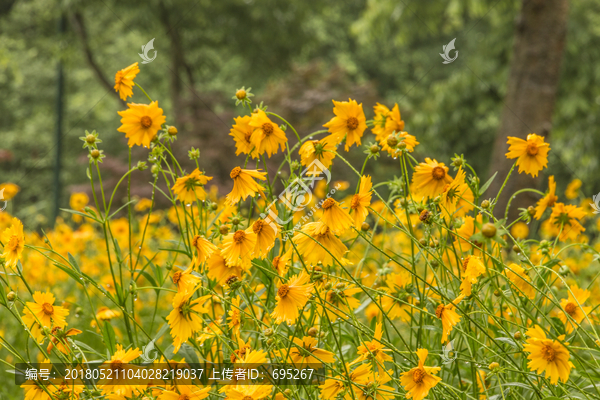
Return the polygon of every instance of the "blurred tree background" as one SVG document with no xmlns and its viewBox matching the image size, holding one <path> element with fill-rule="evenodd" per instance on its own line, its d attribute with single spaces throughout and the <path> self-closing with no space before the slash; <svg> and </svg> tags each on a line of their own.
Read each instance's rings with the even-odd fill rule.
<svg viewBox="0 0 600 400">
<path fill-rule="evenodd" d="M 126 107 L 113 90 L 115 72 L 139 60 L 140 47 L 153 38 L 158 58 L 144 66 L 136 79 L 165 111 L 168 123 L 178 127 L 177 155 L 184 160 L 191 145 L 201 150 L 201 165 L 225 194 L 230 189 L 228 172 L 244 159 L 235 160 L 233 140 L 227 134 L 237 112 L 231 97 L 240 86 L 252 87 L 255 97 L 295 125 L 302 136 L 320 128 L 332 115 L 331 99 L 346 100 L 349 96 L 361 102 L 369 119 L 376 100 L 390 106 L 398 102 L 408 132 L 421 141 L 415 153 L 418 160 L 428 155 L 448 164 L 454 153 L 463 153 L 484 179 L 490 176 L 491 151 L 499 128 L 513 47 L 515 25 L 522 2 L 515 0 L 454 0 L 444 1 L 384 0 L 309 1 L 295 0 L 145 0 L 0 0 L 0 182 L 14 182 L 22 189 L 8 209 L 31 227 L 48 225 L 53 206 L 57 75 L 59 61 L 64 71 L 64 110 L 60 206 L 67 207 L 70 192 L 88 190 L 86 174 L 87 157 L 78 138 L 87 130 L 98 130 L 107 157 L 102 167 L 109 178 L 103 183 L 110 188 L 127 169 L 127 149 L 117 113 Z M 569 180 L 579 178 L 588 197 L 600 190 L 596 152 L 600 147 L 600 3 L 594 0 L 578 0 L 570 3 L 566 42 L 550 136 L 552 150 L 546 175 L 555 174 L 561 194 Z M 399 175 L 398 163 L 389 159 L 366 171 L 382 179 Z M 150 172 L 136 172 L 134 194 L 149 197 Z M 439 52 L 454 37 L 459 56 L 452 64 L 443 65 Z M 334 165 L 334 178 L 350 177 L 343 165 Z M 132 101 L 146 103 L 148 99 L 135 87 Z M 147 159 L 145 149 L 134 149 L 134 161 Z M 368 144 L 375 137 L 366 132 L 363 143 Z M 62 17 L 65 22 L 64 33 L 58 27 Z M 273 156 L 273 166 L 281 160 Z"/>
</svg>

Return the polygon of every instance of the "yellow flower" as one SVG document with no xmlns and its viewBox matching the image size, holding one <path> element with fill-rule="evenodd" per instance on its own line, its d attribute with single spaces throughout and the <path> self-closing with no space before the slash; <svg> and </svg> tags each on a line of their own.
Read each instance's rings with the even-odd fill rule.
<svg viewBox="0 0 600 400">
<path fill-rule="evenodd" d="M 354 222 L 354 226 L 359 230 L 368 215 L 368 207 L 370 206 L 372 197 L 372 186 L 371 177 L 367 175 L 368 176 L 362 176 L 360 180 L 359 190 L 358 193 L 353 196 L 351 202 L 351 209 L 353 214 Z"/>
<path fill-rule="evenodd" d="M 448 220 L 458 214 L 463 215 L 474 207 L 472 205 L 474 197 L 469 187 L 465 182 L 465 175 L 464 170 L 460 167 L 455 178 L 450 183 L 445 185 L 442 192 L 440 207 L 442 211 L 442 215 Z M 458 209 L 461 199 L 466 199 L 470 201 L 464 202 L 459 211 Z"/>
<path fill-rule="evenodd" d="M 242 264 L 233 265 L 227 263 L 219 251 L 215 251 L 212 255 L 208 260 L 207 264 L 208 268 L 208 277 L 217 281 L 217 283 L 223 285 L 227 279 L 234 275 L 241 279 L 242 273 L 244 270 Z"/>
<path fill-rule="evenodd" d="M 289 250 L 288 252 L 274 257 L 271 264 L 273 269 L 277 272 L 279 276 L 284 276 L 287 272 L 289 265 L 291 253 Z"/>
<path fill-rule="evenodd" d="M 262 219 L 258 219 L 252 226 L 252 230 L 256 237 L 256 243 L 255 247 L 253 251 L 254 256 L 258 258 L 262 258 L 266 257 L 270 249 L 274 246 L 277 233 L 272 224 L 276 224 L 273 220 L 269 223 Z"/>
<path fill-rule="evenodd" d="M 373 120 L 374 124 L 372 131 L 376 136 L 376 141 L 380 141 L 390 135 L 386 132 L 385 127 L 387 120 L 390 111 L 388 107 L 379 103 L 375 103 L 377 104 L 373 107 L 375 115 Z"/>
<path fill-rule="evenodd" d="M 205 236 L 195 235 L 192 240 L 192 245 L 196 251 L 196 256 L 194 259 L 194 265 L 197 266 L 205 261 L 210 258 L 212 254 L 218 250 L 218 248 L 204 237 Z"/>
<path fill-rule="evenodd" d="M 412 283 L 411 275 L 406 270 L 399 273 L 390 274 L 385 281 L 387 287 L 382 288 L 389 295 L 382 296 L 381 303 L 382 309 L 386 316 L 392 320 L 399 318 L 406 322 L 409 322 L 411 317 L 411 307 L 407 304 L 409 299 L 409 294 L 405 288 Z"/>
<path fill-rule="evenodd" d="M 234 183 L 233 189 L 226 197 L 227 203 L 232 206 L 236 205 L 239 201 L 244 200 L 249 196 L 253 196 L 257 193 L 263 193 L 260 185 L 253 179 L 266 180 L 266 173 L 260 172 L 260 170 L 252 170 L 242 169 L 239 167 L 235 167 L 230 174 L 231 179 L 233 179 Z"/>
<path fill-rule="evenodd" d="M 346 286 L 343 282 L 335 285 L 331 289 L 326 292 L 324 297 L 325 306 L 324 308 L 327 316 L 332 322 L 340 318 L 345 319 L 355 311 L 360 306 L 360 301 L 352 296 L 362 291 L 361 289 L 350 285 Z"/>
<path fill-rule="evenodd" d="M 308 336 L 306 336 L 301 339 L 297 337 L 293 337 L 293 343 L 297 346 L 292 346 L 289 352 L 289 359 L 295 368 L 304 368 L 308 367 L 317 369 L 324 363 L 333 363 L 335 360 L 333 353 L 317 347 L 318 342 L 316 338 Z"/>
<path fill-rule="evenodd" d="M 476 218 L 469 216 L 465 216 L 463 219 L 463 224 L 456 231 L 458 242 L 458 246 L 463 253 L 472 249 L 475 244 L 477 247 L 477 243 L 471 242 L 470 238 L 478 231 L 477 224 L 480 228 L 483 219 L 481 214 L 478 214 Z"/>
<path fill-rule="evenodd" d="M 394 106 L 387 116 L 385 127 L 385 134 L 390 135 L 394 133 L 400 133 L 404 131 L 405 124 L 401 117 L 398 104 L 396 102 Z"/>
<path fill-rule="evenodd" d="M 362 107 L 362 102 L 360 105 L 354 100 L 349 99 L 349 102 L 338 102 L 333 100 L 334 107 L 333 111 L 336 116 L 324 125 L 332 135 L 327 136 L 332 139 L 332 142 L 338 144 L 346 137 L 345 150 L 348 151 L 353 144 L 361 146 L 361 138 L 364 132 L 367 127 L 366 120 Z"/>
<path fill-rule="evenodd" d="M 49 355 L 54 347 L 64 354 L 69 354 L 69 350 L 70 352 L 68 337 L 77 335 L 83 332 L 82 331 L 74 328 L 64 331 L 58 327 L 54 327 L 51 331 L 50 342 L 46 350 Z"/>
<path fill-rule="evenodd" d="M 378 373 L 370 372 L 364 382 L 364 386 L 359 388 L 352 386 L 352 390 L 356 393 L 356 400 L 392 400 L 396 398 L 396 392 L 394 388 L 385 384 L 392 379 L 393 372 L 391 369 L 382 373 Z M 352 399 L 351 395 L 347 394 L 344 400 L 348 400 Z"/>
<path fill-rule="evenodd" d="M 251 142 L 260 156 L 266 152 L 269 158 L 273 154 L 277 153 L 279 146 L 283 152 L 285 148 L 285 143 L 288 141 L 284 131 L 276 124 L 271 121 L 263 110 L 259 110 L 252 113 L 251 120 L 248 124 L 255 129 L 251 135 Z"/>
<path fill-rule="evenodd" d="M 201 316 L 202 313 L 208 313 L 208 311 L 202 304 L 212 296 L 207 295 L 194 300 L 190 300 L 195 290 L 189 287 L 187 291 L 179 292 L 174 296 L 172 303 L 173 309 L 169 314 L 166 319 L 171 329 L 171 335 L 173 338 L 174 353 L 178 352 L 182 344 L 196 332 L 202 329 L 203 320 Z"/>
<path fill-rule="evenodd" d="M 207 176 L 197 168 L 193 172 L 188 175 L 178 178 L 171 189 L 180 201 L 185 204 L 190 204 L 198 200 L 206 200 L 206 193 L 203 187 L 209 181 L 214 178 Z"/>
<path fill-rule="evenodd" d="M 462 282 L 460 286 L 461 294 L 467 296 L 471 294 L 472 284 L 477 283 L 478 277 L 486 272 L 486 269 L 480 258 L 475 256 L 468 256 L 462 260 L 462 265 L 463 271 Z"/>
<path fill-rule="evenodd" d="M 270 395 L 272 391 L 273 386 L 269 385 L 237 385 L 232 388 L 227 390 L 227 400 L 259 400 L 264 399 Z"/>
<path fill-rule="evenodd" d="M 429 158 L 425 158 L 425 163 L 421 163 L 417 166 L 415 168 L 412 179 L 412 184 L 414 188 L 415 196 L 421 196 L 427 198 L 434 198 L 442 192 L 446 184 L 451 183 L 453 179 L 448 174 L 448 168 L 443 164 Z"/>
<path fill-rule="evenodd" d="M 343 233 L 353 225 L 353 221 L 347 211 L 340 206 L 340 203 L 330 197 L 322 202 L 322 211 L 321 221 L 330 228 L 332 232 L 339 234 Z"/>
<path fill-rule="evenodd" d="M 325 266 L 334 265 L 334 258 L 341 262 L 344 255 L 348 250 L 341 240 L 332 233 L 329 227 L 322 222 L 313 222 L 305 224 L 302 228 L 302 232 L 297 232 L 292 239 L 299 253 L 303 258 L 305 263 L 315 265 L 320 262 Z"/>
<path fill-rule="evenodd" d="M 381 341 L 383 332 L 381 323 L 377 323 L 376 328 L 374 334 L 373 340 L 365 342 L 357 348 L 357 353 L 359 357 L 350 363 L 350 365 L 366 360 L 375 359 L 382 364 L 393 359 L 393 358 L 385 352 L 390 352 L 390 349 L 385 348 L 384 344 Z"/>
<path fill-rule="evenodd" d="M 254 158 L 258 157 L 257 147 L 250 140 L 255 128 L 250 126 L 251 116 L 241 116 L 234 119 L 235 123 L 230 131 L 229 135 L 233 137 L 236 145 L 236 155 L 242 154 L 250 154 Z"/>
<path fill-rule="evenodd" d="M 200 400 L 204 399 L 209 396 L 209 393 L 212 387 L 201 388 L 191 385 L 180 385 L 182 384 L 176 386 L 177 391 L 165 390 L 158 396 L 158 400 Z"/>
<path fill-rule="evenodd" d="M 439 304 L 437 308 L 435 313 L 437 318 L 441 319 L 442 323 L 443 331 L 441 343 L 445 343 L 447 341 L 448 337 L 454 326 L 455 326 L 460 322 L 461 318 L 456 312 L 455 309 L 456 305 L 465 297 L 462 294 L 449 304 Z"/>
<path fill-rule="evenodd" d="M 193 291 L 193 290 L 202 279 L 198 276 L 193 274 L 193 264 L 183 271 L 177 271 L 173 274 L 172 279 L 173 282 L 177 287 L 178 292 L 183 292 L 189 290 Z"/>
<path fill-rule="evenodd" d="M 555 340 L 547 339 L 546 335 L 542 329 L 537 325 L 533 328 L 529 329 L 526 333 L 528 337 L 526 343 L 523 347 L 526 352 L 530 353 L 528 357 L 528 368 L 540 374 L 544 371 L 546 378 L 549 378 L 552 384 L 557 384 L 559 379 L 563 382 L 567 382 L 572 368 L 574 368 L 573 364 L 569 361 L 570 355 L 567 349 L 559 342 Z"/>
<path fill-rule="evenodd" d="M 371 367 L 369 364 L 361 364 L 353 370 L 348 378 L 340 376 L 337 376 L 333 379 L 328 379 L 319 387 L 321 392 L 321 398 L 326 399 L 334 399 L 349 386 L 354 391 L 356 396 L 358 396 L 359 387 L 352 385 L 347 385 L 346 379 L 350 382 L 357 385 L 365 385 L 372 374 Z M 349 393 L 345 398 L 352 398 Z"/>
<path fill-rule="evenodd" d="M 0 256 L 5 260 L 7 267 L 15 267 L 21 258 L 22 253 L 24 249 L 25 241 L 23 230 L 23 226 L 20 220 L 13 218 L 11 226 L 5 229 L 1 236 L 2 241 L 4 245 L 3 253 Z"/>
<path fill-rule="evenodd" d="M 145 385 L 134 385 L 130 383 L 127 378 L 127 373 L 132 373 L 129 371 L 140 367 L 129 363 L 139 357 L 142 353 L 138 348 L 126 350 L 123 349 L 122 345 L 117 344 L 115 353 L 109 361 L 105 361 L 99 368 L 101 370 L 104 377 L 97 382 L 98 388 L 101 389 L 103 394 L 112 394 L 122 396 L 130 397 L 137 392 L 145 389 Z"/>
<path fill-rule="evenodd" d="M 121 315 L 119 311 L 115 311 L 105 306 L 98 308 L 97 312 L 96 313 L 96 318 L 100 321 L 108 321 Z"/>
<path fill-rule="evenodd" d="M 486 392 L 490 387 L 490 383 L 486 378 L 486 371 L 480 369 L 478 370 L 477 371 L 477 386 L 479 390 L 480 395 L 479 396 L 480 399 L 484 399 L 487 398 Z"/>
<path fill-rule="evenodd" d="M 65 308 L 55 305 L 55 298 L 53 294 L 49 292 L 41 293 L 43 292 L 36 291 L 33 295 L 34 302 L 27 302 L 24 311 L 23 319 L 29 328 L 34 322 L 41 325 L 43 327 L 56 327 L 63 328 L 67 325 L 66 320 L 66 316 L 69 315 L 69 311 Z"/>
<path fill-rule="evenodd" d="M 71 209 L 78 211 L 83 211 L 83 209 L 89 202 L 89 197 L 84 193 L 74 193 L 70 196 L 70 200 L 69 202 Z"/>
<path fill-rule="evenodd" d="M 428 354 L 428 349 L 418 349 L 416 353 L 417 353 L 419 361 L 418 366 L 408 371 L 401 374 L 400 380 L 402 385 L 407 392 L 406 398 L 416 400 L 421 400 L 428 396 L 430 390 L 434 387 L 441 381 L 440 377 L 434 376 L 440 371 L 440 367 L 427 367 L 424 364 Z"/>
<path fill-rule="evenodd" d="M 251 259 L 252 257 L 257 240 L 257 235 L 250 229 L 246 231 L 241 230 L 228 234 L 224 239 L 222 243 L 222 254 L 228 264 L 234 264 L 239 265 L 241 259 L 242 263 Z"/>
<path fill-rule="evenodd" d="M 525 239 L 528 237 L 529 233 L 529 227 L 526 223 L 522 222 L 517 222 L 511 227 L 511 231 L 510 231 L 512 236 L 517 239 Z"/>
<path fill-rule="evenodd" d="M 147 198 L 143 198 L 138 201 L 134 207 L 135 210 L 139 212 L 143 212 L 149 210 L 151 207 L 152 209 L 153 201 Z"/>
<path fill-rule="evenodd" d="M 553 225 L 561 231 L 559 240 L 564 241 L 568 239 L 576 239 L 579 234 L 586 230 L 579 221 L 584 218 L 586 214 L 583 208 L 572 205 L 566 205 L 563 203 L 556 203 L 552 209 L 552 213 L 550 219 Z"/>
<path fill-rule="evenodd" d="M 117 72 L 115 76 L 115 85 L 114 87 L 115 91 L 119 93 L 121 100 L 126 101 L 128 97 L 134 96 L 132 90 L 134 83 L 133 81 L 139 72 L 138 62 L 135 63 Z"/>
<path fill-rule="evenodd" d="M 592 307 L 584 307 L 583 304 L 591 295 L 590 291 L 573 286 L 568 294 L 568 298 L 562 299 L 560 305 L 563 312 L 559 313 L 559 319 L 565 324 L 566 332 L 569 333 L 573 331 L 574 327 L 582 323 L 586 316 L 592 309 Z"/>
<path fill-rule="evenodd" d="M 311 140 L 307 141 L 300 147 L 299 152 L 301 156 L 301 164 L 304 166 L 308 166 L 316 160 L 322 163 L 325 168 L 329 168 L 331 166 L 332 162 L 336 155 L 336 149 L 335 144 L 331 143 L 331 139 L 325 138 L 319 140 Z"/>
<path fill-rule="evenodd" d="M 527 140 L 515 137 L 508 137 L 509 151 L 505 156 L 509 159 L 517 159 L 516 163 L 519 168 L 519 173 L 524 172 L 533 176 L 534 177 L 538 177 L 538 172 L 547 166 L 547 157 L 550 150 L 549 144 L 544 142 L 544 137 L 532 133 L 527 136 Z"/>
<path fill-rule="evenodd" d="M 415 136 L 411 135 L 406 132 L 398 132 L 400 133 L 391 134 L 387 136 L 383 136 L 379 141 L 380 146 L 382 147 L 382 151 L 386 151 L 393 157 L 398 157 L 401 152 L 400 144 L 404 143 L 408 152 L 413 152 L 415 147 L 420 143 L 417 141 Z"/>
<path fill-rule="evenodd" d="M 285 322 L 290 325 L 295 322 L 299 315 L 299 310 L 305 306 L 313 290 L 313 284 L 309 283 L 310 277 L 304 271 L 299 274 L 293 276 L 285 283 L 279 284 L 276 298 L 277 304 L 274 310 L 271 314 L 277 324 Z"/>
<path fill-rule="evenodd" d="M 234 334 L 239 335 L 241 326 L 241 315 L 240 302 L 239 298 L 234 298 L 231 305 L 230 310 L 228 313 L 229 317 L 226 319 L 230 322 L 228 324 L 229 328 L 233 330 Z"/>
<path fill-rule="evenodd" d="M 0 193 L 2 193 L 2 197 L 1 195 L 2 200 L 7 201 L 11 200 L 20 190 L 19 186 L 15 184 L 11 183 L 2 183 L 4 184 L 0 184 Z"/>
<path fill-rule="evenodd" d="M 151 142 L 156 136 L 162 125 L 166 120 L 162 109 L 158 107 L 158 102 L 154 101 L 149 105 L 142 104 L 128 103 L 128 110 L 117 112 L 121 117 L 121 125 L 118 129 L 119 132 L 123 132 L 128 139 L 128 146 L 132 147 L 135 145 L 149 147 Z"/>
<path fill-rule="evenodd" d="M 565 191 L 565 197 L 570 200 L 572 200 L 578 197 L 579 193 L 579 189 L 580 189 L 582 185 L 582 181 L 579 179 L 575 179 L 569 183 Z"/>
<path fill-rule="evenodd" d="M 520 266 L 516 264 L 512 263 L 505 269 L 505 273 L 508 279 L 517 287 L 518 291 L 518 295 L 523 295 L 530 299 L 534 299 L 535 297 L 536 291 L 526 271 Z"/>
<path fill-rule="evenodd" d="M 556 193 L 556 184 L 554 180 L 554 176 L 549 176 L 549 190 L 547 194 L 541 199 L 537 203 L 535 208 L 536 212 L 534 216 L 535 219 L 539 220 L 547 208 L 554 206 L 558 198 L 555 193 Z"/>
</svg>

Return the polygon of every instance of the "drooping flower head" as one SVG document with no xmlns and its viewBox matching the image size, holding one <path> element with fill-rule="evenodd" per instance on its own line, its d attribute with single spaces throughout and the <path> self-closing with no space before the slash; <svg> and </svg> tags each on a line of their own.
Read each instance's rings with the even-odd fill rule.
<svg viewBox="0 0 600 400">
<path fill-rule="evenodd" d="M 261 186 L 253 179 L 266 180 L 266 173 L 260 172 L 260 170 L 251 170 L 243 169 L 239 167 L 235 167 L 230 174 L 231 179 L 233 179 L 234 183 L 233 189 L 226 197 L 228 204 L 233 206 L 237 204 L 239 201 L 244 200 L 249 196 L 253 196 L 257 193 L 263 192 Z"/>
<path fill-rule="evenodd" d="M 435 313 L 437 318 L 441 319 L 442 323 L 443 330 L 441 342 L 443 345 L 448 339 L 448 337 L 454 326 L 455 326 L 460 322 L 461 318 L 455 311 L 456 305 L 464 298 L 463 294 L 448 304 L 439 304 L 436 309 Z"/>
<path fill-rule="evenodd" d="M 234 119 L 235 123 L 231 129 L 229 135 L 233 137 L 236 145 L 236 155 L 245 154 L 250 154 L 254 158 L 258 157 L 257 147 L 251 141 L 251 136 L 255 129 L 254 127 L 250 126 L 251 116 L 241 116 Z"/>
<path fill-rule="evenodd" d="M 172 190 L 182 204 L 190 204 L 198 200 L 206 200 L 206 193 L 203 187 L 213 178 L 205 175 L 205 174 L 197 168 L 188 175 L 178 178 L 175 184 L 173 185 Z"/>
<path fill-rule="evenodd" d="M 331 143 L 331 139 L 324 138 L 320 140 L 311 140 L 307 141 L 300 147 L 299 152 L 301 156 L 301 165 L 308 166 L 316 160 L 323 164 L 324 168 L 328 168 L 332 165 L 332 161 L 336 155 L 336 149 L 335 144 Z"/>
<path fill-rule="evenodd" d="M 313 290 L 313 284 L 309 283 L 310 277 L 304 271 L 299 274 L 293 276 L 285 283 L 279 284 L 276 298 L 277 304 L 274 310 L 271 314 L 277 324 L 284 322 L 291 325 L 295 322 L 299 315 L 299 310 L 303 308 L 308 300 Z"/>
<path fill-rule="evenodd" d="M 341 207 L 340 203 L 330 197 L 323 201 L 321 207 L 323 211 L 321 217 L 321 221 L 330 228 L 332 232 L 339 234 L 343 233 L 353 225 L 353 221 L 347 211 Z"/>
<path fill-rule="evenodd" d="M 166 120 L 162 109 L 158 107 L 158 102 L 154 101 L 148 105 L 144 104 L 128 103 L 128 110 L 117 112 L 121 117 L 121 125 L 118 129 L 119 132 L 125 133 L 125 136 L 129 139 L 128 146 L 132 147 L 135 145 L 149 147 L 151 142 L 156 136 L 162 125 Z"/>
<path fill-rule="evenodd" d="M 541 199 L 537 203 L 535 210 L 536 212 L 534 216 L 535 219 L 539 220 L 543 214 L 546 209 L 554 206 L 554 205 L 558 199 L 556 195 L 556 184 L 553 176 L 549 176 L 548 187 L 549 185 L 548 193 Z"/>
<path fill-rule="evenodd" d="M 361 146 L 361 138 L 367 126 L 362 104 L 358 104 L 355 100 L 349 99 L 349 102 L 338 102 L 333 100 L 334 107 L 333 111 L 336 116 L 324 125 L 331 133 L 330 137 L 333 143 L 339 144 L 346 136 L 345 150 L 348 151 L 353 144 Z"/>
<path fill-rule="evenodd" d="M 292 239 L 299 253 L 307 264 L 315 265 L 320 262 L 326 266 L 334 264 L 334 258 L 343 263 L 342 257 L 348 250 L 341 240 L 335 236 L 329 227 L 320 221 L 305 224 L 302 228 L 302 232 L 297 232 Z"/>
<path fill-rule="evenodd" d="M 255 147 L 259 155 L 266 153 L 269 157 L 277 152 L 279 147 L 283 151 L 285 148 L 285 143 L 288 141 L 284 131 L 276 124 L 271 121 L 263 110 L 258 110 L 253 112 L 249 124 L 254 130 L 250 137 L 251 142 Z"/>
<path fill-rule="evenodd" d="M 25 246 L 25 240 L 23 230 L 23 226 L 20 220 L 13 217 L 11 226 L 5 229 L 1 236 L 2 242 L 4 245 L 4 249 L 0 257 L 4 258 L 5 262 L 8 267 L 15 267 L 20 259 Z"/>
<path fill-rule="evenodd" d="M 372 197 L 372 187 L 371 176 L 361 176 L 358 194 L 353 195 L 350 205 L 354 222 L 354 226 L 358 229 L 360 229 L 362 224 L 368 215 L 368 207 L 370 206 Z"/>
<path fill-rule="evenodd" d="M 527 140 L 515 137 L 508 137 L 509 150 L 506 156 L 509 159 L 513 159 L 517 158 L 517 165 L 519 168 L 519 173 L 524 172 L 534 177 L 537 177 L 539 172 L 540 171 L 547 166 L 547 157 L 550 150 L 549 144 L 544 142 L 544 137 L 532 133 L 527 136 Z"/>
<path fill-rule="evenodd" d="M 350 365 L 366 360 L 375 359 L 382 364 L 387 361 L 391 361 L 393 358 L 386 353 L 392 350 L 386 348 L 384 344 L 381 342 L 383 333 L 382 327 L 383 329 L 382 323 L 377 323 L 374 334 L 373 340 L 364 342 L 357 349 L 358 358 L 351 362 Z"/>
<path fill-rule="evenodd" d="M 239 264 L 240 261 L 248 261 L 252 258 L 257 239 L 257 235 L 251 229 L 245 230 L 239 230 L 233 233 L 228 234 L 224 239 L 222 243 L 222 254 L 228 264 Z"/>
<path fill-rule="evenodd" d="M 203 305 L 212 295 L 208 295 L 192 300 L 191 299 L 194 292 L 194 288 L 189 288 L 185 291 L 179 292 L 174 296 L 172 303 L 173 309 L 169 314 L 166 319 L 171 329 L 171 335 L 173 338 L 174 353 L 178 352 L 182 344 L 192 337 L 193 333 L 201 330 L 203 325 L 202 314 L 210 312 Z"/>
<path fill-rule="evenodd" d="M 119 93 L 120 100 L 126 101 L 128 97 L 134 96 L 132 89 L 134 84 L 133 80 L 140 71 L 138 65 L 138 61 L 129 66 L 117 72 L 115 76 L 115 85 L 114 87 L 115 91 Z"/>
<path fill-rule="evenodd" d="M 534 299 L 535 297 L 536 291 L 534 287 L 531 282 L 531 280 L 526 271 L 520 266 L 516 264 L 512 263 L 505 269 L 505 274 L 512 284 L 517 288 L 517 292 L 519 296 L 524 296 L 530 299 Z"/>
<path fill-rule="evenodd" d="M 295 346 L 292 346 L 289 352 L 289 359 L 294 368 L 306 368 L 307 366 L 311 368 L 318 368 L 324 363 L 331 363 L 335 361 L 334 354 L 331 352 L 318 347 L 318 341 L 316 338 L 309 336 L 302 337 L 304 338 L 294 337 L 292 340 Z"/>
<path fill-rule="evenodd" d="M 217 246 L 216 246 L 209 241 L 203 236 L 199 235 L 195 235 L 192 240 L 192 246 L 196 251 L 196 255 L 194 261 L 195 266 L 197 266 L 210 258 L 212 254 L 218 250 Z"/>
</svg>

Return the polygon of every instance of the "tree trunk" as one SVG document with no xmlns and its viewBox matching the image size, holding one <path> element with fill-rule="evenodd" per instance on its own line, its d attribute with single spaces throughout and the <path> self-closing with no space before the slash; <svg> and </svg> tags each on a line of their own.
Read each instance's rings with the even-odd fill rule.
<svg viewBox="0 0 600 400">
<path fill-rule="evenodd" d="M 568 0 L 522 0 L 522 9 L 515 26 L 515 40 L 508 81 L 508 85 L 500 127 L 495 141 L 490 170 L 490 175 L 499 172 L 488 192 L 491 197 L 497 194 L 514 161 L 506 159 L 505 155 L 508 150 L 507 137 L 512 136 L 525 139 L 530 132 L 548 137 L 552 126 L 551 121 L 559 80 L 561 62 L 565 43 L 568 8 Z M 508 201 L 513 194 L 520 189 L 528 187 L 538 187 L 542 178 L 542 173 L 536 179 L 524 173 L 518 174 L 516 168 L 504 189 L 495 210 L 496 217 L 503 216 Z M 522 193 L 513 200 L 509 214 L 509 220 L 514 220 L 518 215 L 518 208 L 526 208 L 536 202 L 540 197 L 532 193 Z"/>
</svg>

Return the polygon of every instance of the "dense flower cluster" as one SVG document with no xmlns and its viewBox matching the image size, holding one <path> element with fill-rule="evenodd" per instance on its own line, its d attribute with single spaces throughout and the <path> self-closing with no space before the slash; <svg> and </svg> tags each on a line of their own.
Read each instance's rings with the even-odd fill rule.
<svg viewBox="0 0 600 400">
<path fill-rule="evenodd" d="M 597 277 L 600 242 L 591 241 L 600 227 L 578 192 L 582 182 L 570 184 L 562 202 L 553 176 L 548 177 L 548 193 L 527 188 L 541 198 L 514 221 L 495 218 L 508 212 L 495 209 L 498 192 L 491 196 L 462 155 L 447 165 L 429 156 L 420 161 L 412 157 L 420 143 L 406 130 L 398 106 L 374 105 L 374 119 L 367 120 L 362 105 L 354 100 L 336 101 L 326 129 L 302 136 L 282 118 L 263 107 L 251 108 L 250 89 L 242 88 L 233 96 L 246 114 L 235 118 L 230 133 L 244 162 L 230 172 L 229 193 L 219 195 L 197 149 L 189 151 L 198 168 L 186 173 L 169 150 L 179 134 L 155 102 L 132 104 L 118 115 L 130 146 L 145 146 L 155 179 L 152 198 L 130 199 L 121 210 L 115 209 L 110 192 L 71 195 L 71 220 L 59 219 L 54 229 L 43 233 L 26 231 L 20 220 L 0 211 L 3 321 L 0 334 L 6 364 L 49 360 L 76 365 L 96 359 L 112 370 L 141 362 L 144 345 L 156 346 L 157 361 L 180 366 L 200 360 L 238 365 L 274 363 L 321 367 L 325 375 L 304 386 L 280 386 L 243 380 L 206 386 L 194 381 L 158 379 L 135 385 L 119 379 L 101 379 L 90 385 L 76 380 L 48 386 L 42 380 L 23 386 L 26 399 L 184 400 L 210 398 L 246 400 L 275 399 L 349 399 L 369 400 L 443 398 L 597 398 L 598 369 L 592 353 L 600 344 L 597 306 L 600 302 Z M 549 146 L 542 137 L 532 133 L 525 139 L 509 137 L 507 158 L 514 159 L 519 172 L 537 176 L 547 165 Z M 290 188 L 315 161 L 328 171 L 327 179 L 312 180 L 311 193 L 278 195 L 281 187 Z M 363 171 L 383 153 L 397 161 L 396 179 L 377 183 Z M 100 183 L 101 142 L 95 132 L 82 138 L 89 153 L 90 180 L 95 189 Z M 124 100 L 132 96 L 138 69 L 137 63 L 117 72 L 115 89 Z M 375 142 L 364 145 L 366 157 L 361 172 L 346 161 L 344 153 L 367 142 L 371 133 Z M 332 181 L 330 172 L 338 163 L 350 167 L 356 176 L 348 182 Z M 259 161 L 279 154 L 283 161 L 277 172 L 259 169 Z M 166 195 L 173 205 L 167 209 L 155 209 L 155 196 Z M 26 343 L 12 340 L 10 331 L 27 330 Z M 4 184 L 11 199 L 19 192 L 16 185 Z M 141 161 L 127 175 L 146 167 Z"/>
</svg>

